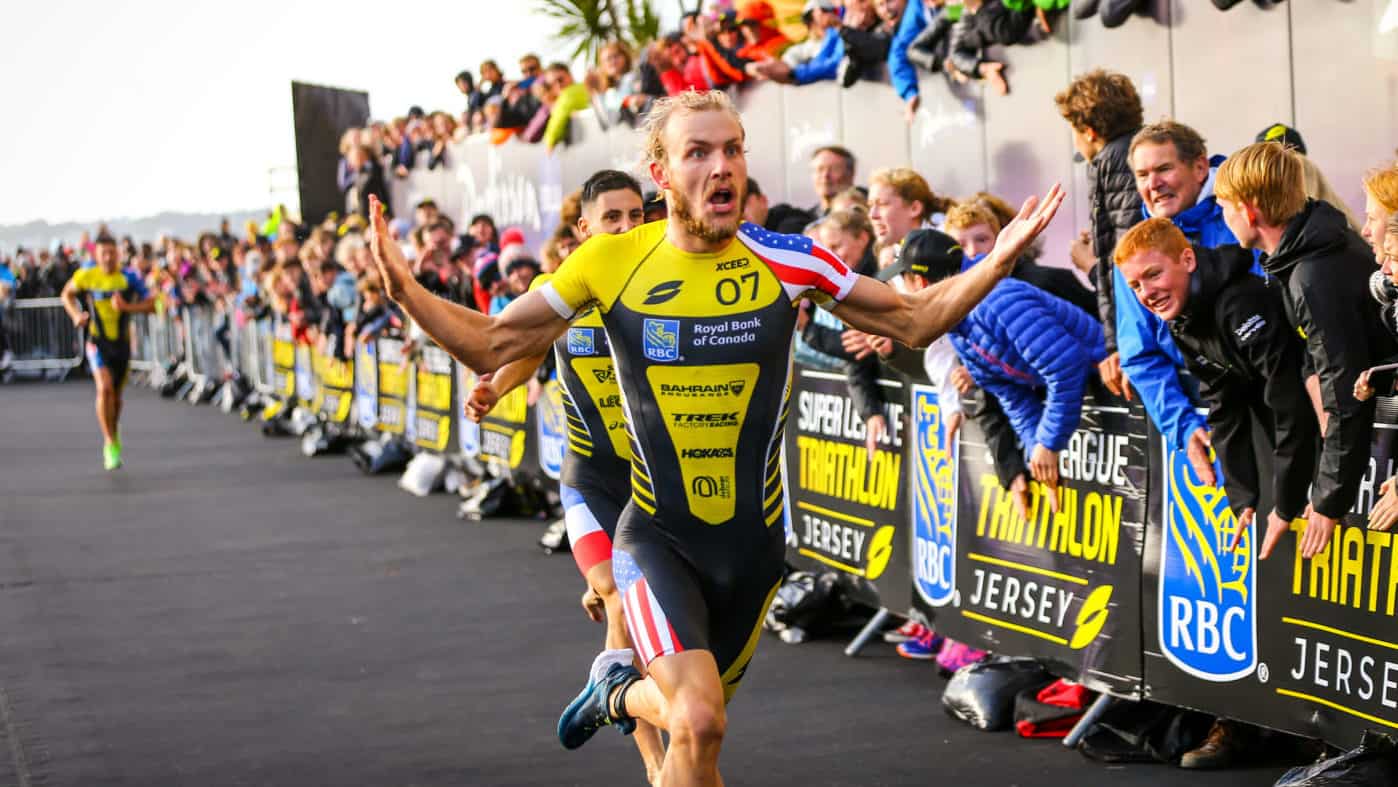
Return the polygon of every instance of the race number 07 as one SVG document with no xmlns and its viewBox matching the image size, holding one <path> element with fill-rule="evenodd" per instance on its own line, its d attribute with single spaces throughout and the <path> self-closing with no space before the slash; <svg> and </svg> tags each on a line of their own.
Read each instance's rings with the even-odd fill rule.
<svg viewBox="0 0 1398 787">
<path fill-rule="evenodd" d="M 743 274 L 736 279 L 732 278 L 722 278 L 716 284 L 715 295 L 720 304 L 727 305 L 732 305 L 738 302 L 742 296 L 743 289 L 742 284 L 750 284 L 748 300 L 757 300 L 758 294 L 758 272 L 749 272 Z"/>
</svg>

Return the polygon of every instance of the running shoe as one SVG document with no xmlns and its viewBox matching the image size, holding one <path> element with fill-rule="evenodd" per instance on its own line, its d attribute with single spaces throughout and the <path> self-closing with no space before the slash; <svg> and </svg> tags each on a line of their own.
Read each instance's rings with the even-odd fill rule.
<svg viewBox="0 0 1398 787">
<path fill-rule="evenodd" d="M 884 632 L 883 638 L 886 643 L 896 644 L 906 642 L 917 639 L 928 632 L 927 627 L 919 622 L 909 619 L 900 627 Z"/>
<path fill-rule="evenodd" d="M 579 748 L 604 726 L 614 725 L 624 734 L 630 735 L 637 725 L 634 719 L 614 718 L 610 712 L 609 701 L 616 688 L 641 679 L 640 673 L 630 664 L 612 663 L 599 680 L 590 677 L 584 689 L 565 709 L 560 717 L 557 728 L 558 737 L 564 748 L 570 750 Z"/>
<path fill-rule="evenodd" d="M 114 443 L 104 444 L 103 455 L 104 470 L 111 471 L 121 467 L 122 461 L 120 446 Z"/>
<path fill-rule="evenodd" d="M 943 637 L 927 629 L 923 636 L 897 645 L 897 652 L 902 657 L 915 660 L 931 660 L 936 657 L 943 644 Z"/>
</svg>

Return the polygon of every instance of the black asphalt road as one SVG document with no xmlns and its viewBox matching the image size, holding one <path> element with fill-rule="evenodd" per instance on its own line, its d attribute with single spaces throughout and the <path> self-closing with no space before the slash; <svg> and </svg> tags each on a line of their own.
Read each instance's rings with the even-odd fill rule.
<svg viewBox="0 0 1398 787">
<path fill-rule="evenodd" d="M 264 439 L 255 427 L 216 411 L 163 401 L 145 389 L 132 390 L 125 421 L 126 469 L 103 473 L 89 384 L 0 386 L 0 784 L 43 787 L 281 785 L 636 785 L 645 781 L 630 742 L 608 729 L 578 752 L 564 752 L 553 737 L 557 713 L 579 688 L 602 633 L 579 609 L 580 578 L 567 555 L 545 556 L 535 546 L 540 524 L 505 521 L 471 524 L 455 520 L 450 497 L 412 498 L 384 477 L 364 477 L 343 457 L 304 459 L 291 441 Z M 881 642 L 856 659 L 843 658 L 840 642 L 788 646 L 766 635 L 734 705 L 722 762 L 728 785 L 1272 785 L 1278 767 L 1198 775 L 1159 766 L 1103 767 L 1053 743 L 973 730 L 945 716 L 938 704 L 943 683 L 926 664 L 903 661 Z"/>
</svg>

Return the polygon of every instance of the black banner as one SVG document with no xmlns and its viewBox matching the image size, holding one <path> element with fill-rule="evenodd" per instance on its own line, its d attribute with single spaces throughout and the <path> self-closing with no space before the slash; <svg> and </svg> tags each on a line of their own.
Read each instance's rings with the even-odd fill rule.
<svg viewBox="0 0 1398 787">
<path fill-rule="evenodd" d="M 430 344 L 422 348 L 416 367 L 416 406 L 414 410 L 413 443 L 421 448 L 439 453 L 454 452 L 456 448 L 453 426 L 453 405 L 454 361 L 444 350 Z"/>
<path fill-rule="evenodd" d="M 972 418 L 960 430 L 956 517 L 951 527 L 957 544 L 955 565 L 946 560 L 944 533 L 916 551 L 937 564 L 916 570 L 927 577 L 930 595 L 944 605 L 935 625 L 944 635 L 999 654 L 1037 656 L 1058 674 L 1125 697 L 1138 696 L 1141 690 L 1140 574 L 1146 515 L 1146 430 L 1140 406 L 1098 405 L 1090 394 L 1085 397 L 1081 424 L 1060 455 L 1060 483 L 1057 512 L 1052 512 L 1043 486 L 1033 482 L 1028 519 L 1020 515 L 1010 494 L 1000 487 L 982 434 Z M 932 404 L 921 390 L 915 397 L 914 419 L 926 418 Z M 945 569 L 954 569 L 954 588 L 947 602 Z"/>
<path fill-rule="evenodd" d="M 865 424 L 849 395 L 846 376 L 803 367 L 799 362 L 794 371 L 791 414 L 785 436 L 789 561 L 805 567 L 831 567 L 871 582 L 879 597 L 863 600 L 898 611 L 907 607 L 909 582 L 908 536 L 903 532 L 907 518 L 907 487 L 903 479 L 904 385 L 895 380 L 880 380 L 887 403 L 884 412 L 889 431 L 876 448 L 871 463 L 865 443 Z"/>
<path fill-rule="evenodd" d="M 1307 522 L 1299 519 L 1266 562 L 1256 558 L 1271 501 L 1264 495 L 1257 524 L 1232 548 L 1238 525 L 1222 490 L 1200 484 L 1185 459 L 1153 434 L 1153 471 L 1160 476 L 1151 504 L 1152 527 L 1146 555 L 1145 656 L 1148 697 L 1325 740 L 1342 748 L 1356 745 L 1365 729 L 1398 730 L 1398 629 L 1393 622 L 1398 600 L 1398 541 L 1390 533 L 1366 530 L 1365 522 L 1383 481 L 1393 475 L 1398 436 L 1393 419 L 1382 417 L 1374 432 L 1370 465 L 1355 506 L 1336 531 L 1327 549 L 1308 562 L 1299 556 L 1299 540 Z M 1270 448 L 1256 439 L 1259 458 L 1270 459 Z M 1259 462 L 1262 479 L 1270 478 L 1270 461 Z"/>
<path fill-rule="evenodd" d="M 341 136 L 347 129 L 367 126 L 370 117 L 368 93 L 302 83 L 292 81 L 292 104 L 297 162 L 300 214 L 304 224 L 313 226 L 320 223 L 330 211 L 344 214 L 344 202 L 335 176 L 340 155 L 338 147 Z"/>
</svg>

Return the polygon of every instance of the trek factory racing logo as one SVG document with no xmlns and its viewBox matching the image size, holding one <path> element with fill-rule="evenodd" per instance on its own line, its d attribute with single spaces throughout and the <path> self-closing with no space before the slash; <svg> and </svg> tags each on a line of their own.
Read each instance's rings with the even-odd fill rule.
<svg viewBox="0 0 1398 787">
<path fill-rule="evenodd" d="M 643 323 L 643 352 L 645 357 L 651 360 L 661 362 L 671 362 L 679 359 L 679 321 L 672 319 L 662 319 L 646 318 Z"/>
<path fill-rule="evenodd" d="M 919 597 L 930 606 L 939 607 L 952 603 L 956 588 L 956 501 L 957 467 L 955 446 L 948 445 L 947 427 L 942 417 L 936 391 L 931 387 L 915 385 L 912 393 L 913 472 L 911 476 L 914 561 L 914 584 Z"/>
<path fill-rule="evenodd" d="M 695 413 L 677 412 L 671 413 L 672 425 L 676 428 L 684 429 L 726 427 L 740 427 L 739 412 L 709 412 Z"/>
<path fill-rule="evenodd" d="M 566 346 L 569 354 L 577 356 L 589 356 L 597 354 L 597 347 L 593 328 L 569 328 L 566 337 Z"/>
<path fill-rule="evenodd" d="M 659 387 L 660 395 L 668 397 L 693 398 L 703 398 L 729 396 L 740 396 L 746 388 L 747 381 L 740 379 L 736 379 L 725 383 L 699 383 L 679 385 L 675 384 L 661 383 Z"/>
<path fill-rule="evenodd" d="M 682 280 L 671 280 L 656 285 L 649 290 L 647 298 L 642 302 L 646 305 L 658 305 L 670 301 L 678 295 L 681 289 L 682 284 Z"/>
<path fill-rule="evenodd" d="M 1165 507 L 1165 526 L 1162 541 L 1159 598 L 1159 644 L 1165 656 L 1176 666 L 1194 677 L 1213 682 L 1230 682 L 1250 675 L 1257 666 L 1255 571 L 1255 547 L 1252 530 L 1245 531 L 1237 550 L 1230 549 L 1239 526 L 1222 488 L 1208 487 L 1197 481 L 1184 453 L 1166 449 L 1166 466 L 1169 476 Z M 1221 467 L 1215 461 L 1215 473 L 1222 479 Z"/>
</svg>

